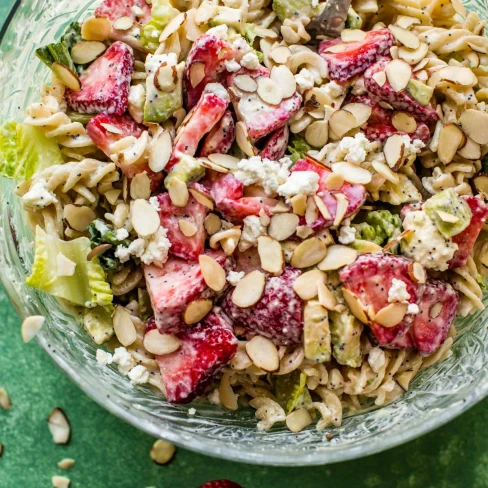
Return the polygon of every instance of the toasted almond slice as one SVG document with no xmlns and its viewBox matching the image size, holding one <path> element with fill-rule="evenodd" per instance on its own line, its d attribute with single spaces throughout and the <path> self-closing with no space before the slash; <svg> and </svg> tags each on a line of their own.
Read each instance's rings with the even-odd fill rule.
<svg viewBox="0 0 488 488">
<path fill-rule="evenodd" d="M 133 322 L 129 313 L 125 308 L 120 305 L 115 306 L 115 312 L 113 317 L 113 321 L 114 331 L 117 338 L 120 343 L 125 347 L 132 345 L 136 341 L 137 337 L 137 333 Z"/>
<path fill-rule="evenodd" d="M 199 160 L 200 164 L 204 167 L 215 171 L 220 173 L 224 173 L 225 174 L 229 172 L 229 169 L 212 162 L 210 159 L 204 157 L 200 157 Z"/>
<path fill-rule="evenodd" d="M 351 130 L 357 126 L 356 118 L 351 112 L 344 110 L 338 110 L 333 112 L 329 120 L 329 126 L 332 131 L 337 138 L 341 138 Z"/>
<path fill-rule="evenodd" d="M 280 87 L 282 93 L 282 97 L 286 99 L 292 96 L 296 91 L 296 81 L 293 74 L 288 67 L 284 65 L 275 66 L 271 69 L 270 78 L 273 81 Z"/>
<path fill-rule="evenodd" d="M 238 227 L 234 227 L 230 229 L 222 230 L 211 236 L 209 243 L 212 249 L 217 249 L 219 242 L 222 246 L 224 241 L 229 239 L 238 241 L 241 235 L 241 229 Z"/>
<path fill-rule="evenodd" d="M 261 26 L 257 25 L 253 25 L 253 30 L 256 35 L 262 38 L 264 38 L 271 41 L 278 41 L 280 37 L 278 33 L 271 29 L 261 27 Z"/>
<path fill-rule="evenodd" d="M 240 149 L 249 157 L 255 156 L 254 149 L 251 143 L 245 123 L 243 121 L 239 121 L 236 125 L 236 141 Z"/>
<path fill-rule="evenodd" d="M 289 48 L 285 46 L 280 46 L 270 51 L 269 55 L 272 60 L 278 64 L 285 64 L 290 56 L 291 56 L 291 52 Z"/>
<path fill-rule="evenodd" d="M 341 40 L 344 42 L 356 42 L 364 40 L 365 36 L 366 36 L 366 32 L 359 29 L 343 29 L 341 32 Z"/>
<path fill-rule="evenodd" d="M 90 261 L 98 257 L 108 250 L 112 248 L 112 244 L 102 244 L 98 246 L 97 246 L 90 251 L 87 256 L 87 261 Z"/>
<path fill-rule="evenodd" d="M 105 128 L 108 132 L 116 134 L 123 135 L 123 133 L 120 129 L 115 126 L 111 124 L 105 123 L 101 123 L 100 125 Z"/>
<path fill-rule="evenodd" d="M 65 413 L 60 407 L 56 407 L 51 412 L 47 419 L 49 429 L 51 433 L 54 443 L 64 445 L 69 443 L 71 435 L 71 427 L 68 418 Z"/>
<path fill-rule="evenodd" d="M 466 143 L 458 152 L 459 155 L 466 159 L 473 160 L 477 160 L 481 158 L 481 149 L 480 145 L 469 138 L 467 138 Z"/>
<path fill-rule="evenodd" d="M 337 305 L 337 301 L 333 294 L 324 282 L 318 283 L 318 300 L 321 306 L 322 306 L 328 310 L 334 310 Z"/>
<path fill-rule="evenodd" d="M 134 24 L 134 19 L 130 17 L 126 16 L 124 16 L 119 18 L 112 24 L 114 29 L 117 30 L 126 31 L 130 29 L 131 29 Z"/>
<path fill-rule="evenodd" d="M 435 319 L 441 313 L 443 306 L 442 302 L 437 302 L 430 308 L 429 315 L 432 319 Z"/>
<path fill-rule="evenodd" d="M 52 72 L 61 83 L 68 88 L 74 91 L 79 91 L 81 88 L 81 83 L 78 77 L 72 70 L 65 66 L 56 62 L 54 62 L 51 67 Z"/>
<path fill-rule="evenodd" d="M 195 235 L 198 229 L 196 225 L 193 223 L 183 218 L 184 219 L 179 219 L 178 224 L 179 228 L 183 234 L 187 237 L 191 237 L 191 236 Z"/>
<path fill-rule="evenodd" d="M 352 314 L 359 320 L 363 323 L 367 324 L 369 321 L 366 308 L 357 296 L 344 287 L 342 287 L 342 291 L 344 299 Z"/>
<path fill-rule="evenodd" d="M 332 172 L 334 173 L 329 173 L 329 174 L 325 183 L 326 188 L 330 191 L 339 190 L 343 185 L 345 180 L 343 175 L 339 173 L 336 173 Z"/>
<path fill-rule="evenodd" d="M 475 86 L 478 81 L 476 76 L 470 68 L 459 66 L 448 66 L 443 68 L 437 72 L 440 80 L 444 80 L 463 86 Z"/>
<path fill-rule="evenodd" d="M 67 470 L 71 469 L 75 464 L 75 460 L 70 458 L 65 458 L 60 461 L 57 464 L 60 469 Z"/>
<path fill-rule="evenodd" d="M 204 79 L 205 75 L 205 64 L 201 62 L 196 62 L 191 65 L 189 72 L 190 83 L 192 87 L 192 88 L 198 85 Z"/>
<path fill-rule="evenodd" d="M 404 230 L 401 234 L 396 237 L 392 239 L 383 247 L 383 251 L 387 251 L 392 248 L 396 245 L 403 239 L 410 239 L 411 235 L 415 232 L 411 229 L 407 230 Z"/>
<path fill-rule="evenodd" d="M 121 193 L 121 189 L 115 189 L 107 191 L 103 194 L 105 196 L 107 200 L 111 205 L 115 205 L 117 202 Z"/>
<path fill-rule="evenodd" d="M 220 231 L 222 224 L 221 219 L 215 214 L 211 213 L 206 216 L 204 223 L 204 226 L 208 234 L 211 236 L 215 234 Z"/>
<path fill-rule="evenodd" d="M 163 30 L 159 38 L 159 42 L 163 42 L 166 40 L 179 29 L 186 19 L 186 13 L 181 11 L 177 16 L 170 20 Z"/>
<path fill-rule="evenodd" d="M 308 197 L 307 200 L 307 204 L 305 214 L 305 220 L 308 226 L 309 225 L 310 225 L 317 220 L 319 213 L 313 197 Z"/>
<path fill-rule="evenodd" d="M 214 208 L 214 204 L 212 200 L 205 195 L 201 193 L 197 190 L 193 188 L 189 188 L 189 192 L 193 197 L 197 201 L 211 210 L 215 209 Z"/>
<path fill-rule="evenodd" d="M 239 75 L 235 76 L 234 81 L 235 86 L 239 89 L 245 92 L 251 93 L 256 92 L 257 88 L 257 84 L 255 80 L 248 75 L 244 74 L 246 75 Z"/>
<path fill-rule="evenodd" d="M 346 48 L 347 47 L 343 44 L 337 44 L 327 48 L 325 51 L 327 53 L 338 53 L 343 52 Z"/>
<path fill-rule="evenodd" d="M 413 72 L 417 72 L 423 70 L 429 62 L 430 58 L 425 58 L 422 60 L 417 64 L 413 67 Z M 418 76 L 418 73 L 417 74 Z"/>
<path fill-rule="evenodd" d="M 295 214 L 300 216 L 304 216 L 306 211 L 307 205 L 307 196 L 303 194 L 299 194 L 301 195 L 296 195 L 290 198 L 290 202 L 292 206 L 293 212 Z"/>
<path fill-rule="evenodd" d="M 406 62 L 410 65 L 416 65 L 423 59 L 424 59 L 428 52 L 428 45 L 425 43 L 420 43 L 418 48 L 413 50 L 402 46 L 398 48 L 398 58 Z"/>
<path fill-rule="evenodd" d="M 246 351 L 249 357 L 256 366 L 267 372 L 273 372 L 279 369 L 280 360 L 277 348 L 271 340 L 265 337 L 257 335 L 252 338 L 251 340 L 246 343 Z"/>
<path fill-rule="evenodd" d="M 270 225 L 271 221 L 271 219 L 267 214 L 263 208 L 262 207 L 259 213 L 259 218 L 262 225 L 266 227 Z"/>
<path fill-rule="evenodd" d="M 142 237 L 148 237 L 156 232 L 160 226 L 160 218 L 157 210 L 146 200 L 138 199 L 133 202 L 131 209 L 131 221 L 134 228 L 138 235 Z"/>
<path fill-rule="evenodd" d="M 89 225 L 96 219 L 96 215 L 94 211 L 90 208 L 85 206 L 81 206 L 69 204 L 64 207 L 63 212 L 64 219 L 66 220 L 70 227 L 77 231 L 82 232 L 86 231 Z"/>
<path fill-rule="evenodd" d="M 83 22 L 81 29 L 81 37 L 87 41 L 105 41 L 109 37 L 111 29 L 111 23 L 108 18 L 104 17 L 90 17 Z"/>
<path fill-rule="evenodd" d="M 388 81 L 393 89 L 394 91 L 398 92 L 404 89 L 407 85 L 411 78 L 412 74 L 412 70 L 409 64 L 399 59 L 393 60 L 388 63 L 385 70 Z"/>
<path fill-rule="evenodd" d="M 189 192 L 186 184 L 178 178 L 173 178 L 168 185 L 167 188 L 171 201 L 174 205 L 181 208 L 186 206 L 188 202 L 189 198 Z"/>
<path fill-rule="evenodd" d="M 291 265 L 295 268 L 305 268 L 313 266 L 323 260 L 327 253 L 327 248 L 323 242 L 323 241 L 315 237 L 313 237 L 300 243 L 293 253 L 291 260 Z"/>
<path fill-rule="evenodd" d="M 287 415 L 286 420 L 286 424 L 289 430 L 293 433 L 297 433 L 301 431 L 310 425 L 313 421 L 312 417 L 309 411 L 305 407 L 301 407 Z"/>
<path fill-rule="evenodd" d="M 405 148 L 405 144 L 402 136 L 398 134 L 393 134 L 395 135 L 390 136 L 385 143 L 383 150 L 387 164 L 393 169 L 397 169 L 403 161 Z"/>
<path fill-rule="evenodd" d="M 223 290 L 226 284 L 226 274 L 224 269 L 219 263 L 209 256 L 203 254 L 199 256 L 199 262 L 202 274 L 205 281 L 208 287 L 217 292 L 219 292 Z"/>
<path fill-rule="evenodd" d="M 418 49 L 420 45 L 420 41 L 418 37 L 414 33 L 396 25 L 389 25 L 388 28 L 392 33 L 396 40 L 408 48 L 413 49 Z"/>
<path fill-rule="evenodd" d="M 144 172 L 138 173 L 133 177 L 130 183 L 130 195 L 133 200 L 142 199 L 146 200 L 150 198 L 151 194 L 151 181 L 145 170 Z"/>
<path fill-rule="evenodd" d="M 395 45 L 390 48 L 390 54 L 393 59 L 398 59 L 398 46 Z"/>
<path fill-rule="evenodd" d="M 69 478 L 62 476 L 54 475 L 56 476 L 52 476 L 51 480 L 53 488 L 69 488 L 71 482 Z"/>
<path fill-rule="evenodd" d="M 344 245 L 335 244 L 327 247 L 327 254 L 322 261 L 318 263 L 317 267 L 323 271 L 327 271 L 336 270 L 344 266 L 351 264 L 357 259 L 358 253 L 355 249 Z"/>
<path fill-rule="evenodd" d="M 231 237 L 225 238 L 220 241 L 221 246 L 225 253 L 225 254 L 229 256 L 232 255 L 238 245 L 241 234 L 239 230 L 237 235 Z"/>
<path fill-rule="evenodd" d="M 325 203 L 321 197 L 317 195 L 316 194 L 313 198 L 316 205 L 320 213 L 324 218 L 324 219 L 329 220 L 331 219 L 331 216 L 327 207 Z"/>
<path fill-rule="evenodd" d="M 65 256 L 60 252 L 56 255 L 56 275 L 61 277 L 62 276 L 73 276 L 75 272 L 77 264 Z"/>
<path fill-rule="evenodd" d="M 158 68 L 154 76 L 154 84 L 157 90 L 164 92 L 171 92 L 175 89 L 177 78 L 176 72 L 174 66 L 169 65 L 166 63 L 162 63 Z"/>
<path fill-rule="evenodd" d="M 297 227 L 296 232 L 297 237 L 301 239 L 306 239 L 312 235 L 314 234 L 314 232 L 312 228 L 306 225 L 301 225 Z"/>
<path fill-rule="evenodd" d="M 462 128 L 473 141 L 479 144 L 488 144 L 488 114 L 474 109 L 468 109 L 463 111 L 462 112 L 459 121 Z"/>
<path fill-rule="evenodd" d="M 257 92 L 260 98 L 265 102 L 272 105 L 276 105 L 280 104 L 284 96 L 281 87 L 274 81 L 272 79 L 262 76 L 257 79 Z"/>
<path fill-rule="evenodd" d="M 156 464 L 161 465 L 167 464 L 173 457 L 175 453 L 175 446 L 171 443 L 167 441 L 163 440 L 157 440 L 153 445 L 150 452 L 150 457 Z"/>
<path fill-rule="evenodd" d="M 238 403 L 237 401 L 238 395 L 235 394 L 230 383 L 228 374 L 224 374 L 221 379 L 218 392 L 219 392 L 219 399 L 222 406 L 228 410 L 234 411 L 238 409 Z"/>
<path fill-rule="evenodd" d="M 333 195 L 337 202 L 336 214 L 335 216 L 333 226 L 339 226 L 345 216 L 348 208 L 349 202 L 348 198 L 343 193 L 337 193 Z"/>
<path fill-rule="evenodd" d="M 437 213 L 441 220 L 448 223 L 455 223 L 459 221 L 459 218 L 454 215 L 451 214 L 440 210 L 437 210 Z"/>
<path fill-rule="evenodd" d="M 245 308 L 253 306 L 260 300 L 265 288 L 266 277 L 261 271 L 255 270 L 243 277 L 237 284 L 232 295 L 232 300 L 235 305 L 241 308 Z"/>
<path fill-rule="evenodd" d="M 427 276 L 425 271 L 423 267 L 420 263 L 416 262 L 412 262 L 414 263 L 409 263 L 408 268 L 408 270 L 409 274 L 413 281 L 417 283 L 421 283 L 422 284 L 426 282 Z"/>
<path fill-rule="evenodd" d="M 413 25 L 421 23 L 420 19 L 413 17 L 401 15 L 396 18 L 395 24 L 400 27 L 407 29 Z"/>
<path fill-rule="evenodd" d="M 341 161 L 342 162 L 332 163 L 331 168 L 334 173 L 339 175 L 346 181 L 350 183 L 357 184 L 361 184 L 365 185 L 371 182 L 372 175 L 369 171 L 352 163 Z"/>
<path fill-rule="evenodd" d="M 380 71 L 375 73 L 372 75 L 373 80 L 380 86 L 383 86 L 386 82 L 386 74 L 384 71 Z"/>
<path fill-rule="evenodd" d="M 188 304 L 185 309 L 183 313 L 183 319 L 186 325 L 192 325 L 197 323 L 201 321 L 213 308 L 213 304 L 212 300 L 208 299 L 197 299 Z"/>
<path fill-rule="evenodd" d="M 265 236 L 260 236 L 258 239 L 258 246 L 257 246 L 262 269 L 274 275 L 278 275 L 282 273 L 285 264 L 283 251 L 279 242 L 271 237 Z"/>
<path fill-rule="evenodd" d="M 100 56 L 108 47 L 102 42 L 96 41 L 80 41 L 73 46 L 71 50 L 71 58 L 75 64 L 85 64 L 90 63 Z"/>
<path fill-rule="evenodd" d="M 239 161 L 239 159 L 230 155 L 226 154 L 215 153 L 208 156 L 208 159 L 214 163 L 222 167 L 226 168 L 230 170 L 237 170 L 237 164 Z"/>
<path fill-rule="evenodd" d="M 3 410 L 8 411 L 12 406 L 11 400 L 6 390 L 5 389 L 0 387 L 0 406 Z"/>
<path fill-rule="evenodd" d="M 408 304 L 395 302 L 388 305 L 380 310 L 375 314 L 374 321 L 384 327 L 393 327 L 399 324 L 403 319 L 407 311 Z"/>
<path fill-rule="evenodd" d="M 302 274 L 295 280 L 293 284 L 293 288 L 296 294 L 303 300 L 310 300 L 314 298 L 318 295 L 318 287 L 320 283 L 325 283 L 326 276 L 321 270 L 313 269 Z"/>
<path fill-rule="evenodd" d="M 366 123 L 371 115 L 372 111 L 371 107 L 365 104 L 361 103 L 350 103 L 343 106 L 342 109 L 351 112 L 355 116 L 356 120 L 356 126 L 358 127 Z"/>
<path fill-rule="evenodd" d="M 441 130 L 439 136 L 439 140 L 437 153 L 440 160 L 443 164 L 449 164 L 453 159 L 458 149 L 463 146 L 466 141 L 466 137 L 461 129 L 457 125 L 450 123 L 451 124 L 444 125 Z"/>
<path fill-rule="evenodd" d="M 169 131 L 164 131 L 156 140 L 152 142 L 152 146 L 150 151 L 149 160 L 149 168 L 153 171 L 157 173 L 161 172 L 166 166 L 171 156 L 172 148 L 172 140 Z"/>
<path fill-rule="evenodd" d="M 30 342 L 38 333 L 41 329 L 45 321 L 45 317 L 41 316 L 30 316 L 25 319 L 22 323 L 21 332 L 22 339 L 24 343 Z"/>
<path fill-rule="evenodd" d="M 374 253 L 382 250 L 382 247 L 372 242 L 361 240 L 359 240 L 355 242 L 357 242 L 360 244 L 357 249 L 357 250 L 359 254 Z"/>
<path fill-rule="evenodd" d="M 417 123 L 414 117 L 408 113 L 402 112 L 396 112 L 392 118 L 392 123 L 395 128 L 400 131 L 411 133 L 415 132 L 417 127 Z"/>
<path fill-rule="evenodd" d="M 145 349 L 150 353 L 156 355 L 162 355 L 169 354 L 179 349 L 181 345 L 181 340 L 177 336 L 168 334 L 164 334 L 160 333 L 158 329 L 152 329 L 145 334 L 143 342 Z"/>
<path fill-rule="evenodd" d="M 477 191 L 485 195 L 488 195 L 488 176 L 486 175 L 480 175 L 473 179 L 473 182 L 475 187 Z"/>
<path fill-rule="evenodd" d="M 305 133 L 305 139 L 307 143 L 313 147 L 317 148 L 321 148 L 327 143 L 328 139 L 328 122 L 324 120 L 318 120 L 313 122 L 306 128 Z"/>
<path fill-rule="evenodd" d="M 378 174 L 379 174 L 388 180 L 395 184 L 398 184 L 400 180 L 399 176 L 390 169 L 387 164 L 384 163 L 379 161 L 372 161 L 372 166 L 374 170 L 376 170 Z"/>
<path fill-rule="evenodd" d="M 287 239 L 292 236 L 295 232 L 299 223 L 299 218 L 297 215 L 290 213 L 284 213 L 280 214 L 272 215 L 268 230 L 268 235 L 278 241 L 283 241 Z"/>
</svg>

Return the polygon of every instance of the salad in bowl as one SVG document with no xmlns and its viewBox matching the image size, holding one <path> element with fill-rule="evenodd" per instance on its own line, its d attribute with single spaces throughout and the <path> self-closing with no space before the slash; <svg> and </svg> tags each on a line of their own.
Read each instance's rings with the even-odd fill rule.
<svg viewBox="0 0 488 488">
<path fill-rule="evenodd" d="M 35 237 L 34 260 L 26 284 L 67 304 L 98 347 L 96 357 L 102 367 L 116 368 L 127 377 L 127 387 L 155 387 L 169 403 L 209 402 L 231 411 L 245 405 L 255 409 L 258 430 L 284 424 L 294 433 L 313 425 L 318 429 L 341 425 L 343 415 L 392 402 L 406 392 L 420 370 L 447 358 L 456 333 L 454 321 L 484 308 L 482 298 L 488 263 L 486 228 L 488 181 L 483 162 L 488 148 L 488 40 L 484 35 L 485 24 L 474 11 L 468 14 L 458 1 L 424 4 L 366 1 L 352 2 L 338 37 L 329 37 L 311 28 L 327 4 L 318 1 L 286 0 L 263 1 L 103 0 L 90 17 L 71 25 L 58 42 L 38 48 L 36 55 L 52 72 L 52 82 L 42 85 L 40 100 L 29 106 L 23 123 L 5 122 L 0 133 L 0 175 L 19 181 L 16 189 Z"/>
</svg>

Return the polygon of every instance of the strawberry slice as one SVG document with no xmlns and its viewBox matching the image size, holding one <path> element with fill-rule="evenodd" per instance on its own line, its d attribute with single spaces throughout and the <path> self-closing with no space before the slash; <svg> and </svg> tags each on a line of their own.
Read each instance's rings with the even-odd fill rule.
<svg viewBox="0 0 488 488">
<path fill-rule="evenodd" d="M 231 112 L 227 110 L 218 123 L 214 126 L 206 137 L 202 145 L 200 152 L 200 157 L 205 157 L 211 154 L 216 153 L 226 154 L 230 150 L 235 138 L 235 123 Z"/>
<path fill-rule="evenodd" d="M 193 156 L 196 154 L 200 140 L 216 125 L 226 112 L 230 100 L 226 90 L 221 84 L 209 84 L 206 88 L 198 103 L 187 116 L 187 118 L 178 129 L 174 142 L 173 152 L 165 170 L 168 170 L 177 163 L 183 154 Z"/>
<path fill-rule="evenodd" d="M 208 482 L 201 486 L 200 488 L 243 488 L 238 484 L 232 481 L 225 479 L 221 479 L 223 480 L 217 480 Z"/>
<path fill-rule="evenodd" d="M 396 129 L 393 125 L 387 124 L 368 124 L 364 131 L 366 137 L 371 141 L 375 141 L 384 142 L 389 137 L 394 134 L 408 135 L 412 139 L 418 139 L 426 144 L 429 140 L 431 135 L 428 127 L 424 122 L 419 122 L 414 132 L 410 134 Z"/>
<path fill-rule="evenodd" d="M 366 95 L 356 95 L 348 98 L 347 103 L 359 103 L 367 105 L 372 108 L 372 112 L 368 120 L 368 125 L 371 124 L 390 125 L 393 113 L 393 111 L 382 107 L 368 96 Z"/>
<path fill-rule="evenodd" d="M 338 39 L 322 41 L 319 46 L 319 54 L 327 61 L 330 79 L 341 82 L 345 81 L 363 72 L 371 65 L 377 61 L 381 56 L 388 55 L 390 48 L 396 44 L 392 33 L 387 29 L 380 29 L 367 32 L 365 37 L 362 41 L 350 42 L 345 43 Z M 328 49 L 340 45 L 343 49 L 339 52 L 327 52 Z"/>
<path fill-rule="evenodd" d="M 365 308 L 372 307 L 375 314 L 390 304 L 388 300 L 388 295 L 394 279 L 404 282 L 409 295 L 408 304 L 418 304 L 423 292 L 424 286 L 413 281 L 409 272 L 409 266 L 413 261 L 405 257 L 379 253 L 371 254 L 367 253 L 358 257 L 354 263 L 345 267 L 340 271 L 339 275 L 344 287 L 358 298 Z M 411 314 L 406 314 L 400 323 L 388 328 L 372 321 L 369 325 L 379 344 L 388 345 L 401 338 L 409 329 L 415 317 Z"/>
<path fill-rule="evenodd" d="M 146 129 L 143 125 L 137 123 L 128 115 L 115 115 L 99 114 L 91 119 L 88 123 L 86 127 L 87 134 L 100 150 L 102 150 L 109 158 L 112 153 L 110 145 L 126 137 L 131 136 L 139 138 Z M 152 172 L 147 162 L 140 164 L 134 164 L 128 165 L 118 160 L 117 164 L 126 176 L 131 179 L 137 174 L 146 171 L 152 182 L 151 189 L 153 191 L 158 187 L 163 175 Z M 118 134 L 106 128 L 110 126 L 116 129 Z"/>
<path fill-rule="evenodd" d="M 378 73 L 386 73 L 386 67 L 392 58 L 384 57 L 367 69 L 364 74 L 364 85 L 370 96 L 377 102 L 382 101 L 388 103 L 397 110 L 411 113 L 417 121 L 424 122 L 428 124 L 432 124 L 436 122 L 438 118 L 435 108 L 431 105 L 424 106 L 418 102 L 404 89 L 400 91 L 394 91 L 387 78 L 382 87 L 372 77 Z"/>
<path fill-rule="evenodd" d="M 211 384 L 236 353 L 238 342 L 229 323 L 219 314 L 211 312 L 199 323 L 178 334 L 182 346 L 173 353 L 156 357 L 160 369 L 167 400 L 172 403 L 187 403 L 204 393 L 205 389 Z"/>
<path fill-rule="evenodd" d="M 252 142 L 262 138 L 283 126 L 300 108 L 302 97 L 296 92 L 290 97 L 282 100 L 279 105 L 272 105 L 265 102 L 260 98 L 257 92 L 250 93 L 239 90 L 235 84 L 235 77 L 241 75 L 249 75 L 251 78 L 256 79 L 263 76 L 269 78 L 270 74 L 268 69 L 261 66 L 255 70 L 242 69 L 227 76 L 227 81 L 230 91 L 235 111 L 239 120 L 244 122 L 247 128 L 248 134 Z"/>
<path fill-rule="evenodd" d="M 268 159 L 274 161 L 279 161 L 285 154 L 288 145 L 289 135 L 289 129 L 288 125 L 284 125 L 284 126 L 278 129 L 271 134 L 267 139 L 265 143 L 263 148 L 260 153 L 260 157 L 263 159 Z"/>
<path fill-rule="evenodd" d="M 463 231 L 452 238 L 453 242 L 458 245 L 458 249 L 449 263 L 449 268 L 451 269 L 464 266 L 466 263 L 468 258 L 472 251 L 482 227 L 486 221 L 488 216 L 488 205 L 478 198 L 473 196 L 462 196 L 472 211 L 472 218 L 468 227 Z"/>
<path fill-rule="evenodd" d="M 171 244 L 170 253 L 183 259 L 192 260 L 197 260 L 199 255 L 203 253 L 206 234 L 203 224 L 206 216 L 209 209 L 197 201 L 191 194 L 186 207 L 176 207 L 172 203 L 168 193 L 163 193 L 157 196 L 161 225 L 167 229 L 167 236 Z M 182 219 L 196 226 L 197 229 L 195 234 L 191 236 L 185 236 L 180 229 L 179 223 Z"/>
<path fill-rule="evenodd" d="M 244 327 L 248 332 L 250 336 L 259 335 L 267 337 L 279 345 L 287 345 L 300 344 L 303 330 L 303 303 L 293 290 L 293 283 L 300 276 L 301 272 L 290 267 L 286 267 L 283 273 L 279 276 L 267 278 L 265 287 L 262 297 L 254 306 L 244 309 L 236 306 L 232 300 L 233 291 L 229 292 L 222 303 L 222 307 L 225 313 L 233 320 L 235 324 Z"/>
<path fill-rule="evenodd" d="M 215 294 L 206 284 L 203 278 L 199 264 L 171 256 L 162 268 L 151 265 L 143 266 L 144 270 L 147 288 L 155 315 L 155 322 L 159 330 L 163 333 L 175 333 L 185 329 L 185 325 L 182 320 L 181 314 L 189 303 L 199 298 L 212 298 Z M 214 259 L 222 266 L 228 270 L 231 266 L 231 260 L 221 251 L 206 251 L 205 253 Z"/>
<path fill-rule="evenodd" d="M 235 267 L 235 271 L 239 272 L 243 271 L 247 274 L 255 270 L 262 270 L 261 265 L 261 260 L 258 251 L 257 247 L 251 247 L 245 251 L 241 251 L 237 249 L 234 253 L 234 257 L 236 262 Z"/>
<path fill-rule="evenodd" d="M 326 182 L 331 172 L 331 171 L 318 163 L 307 157 L 308 158 L 300 160 L 292 167 L 291 172 L 300 171 L 311 171 L 316 172 L 319 176 L 319 194 L 327 207 L 331 218 L 327 220 L 320 214 L 316 221 L 309 225 L 315 230 L 332 226 L 337 212 L 337 201 L 333 194 L 342 193 L 348 200 L 348 206 L 344 219 L 356 214 L 364 202 L 367 194 L 363 185 L 344 183 L 340 189 L 333 192 L 327 190 Z M 305 220 L 302 216 L 302 224 L 305 225 Z"/>
<path fill-rule="evenodd" d="M 144 25 L 151 19 L 151 6 L 144 0 L 103 0 L 101 4 L 97 8 L 94 13 L 95 17 L 106 17 L 112 22 L 113 22 L 122 17 L 128 17 Z M 138 15 L 136 16 L 134 11 L 138 11 L 142 11 L 142 15 Z"/>
<path fill-rule="evenodd" d="M 130 85 L 134 63 L 134 57 L 132 48 L 121 42 L 115 42 L 80 75 L 81 91 L 66 90 L 66 99 L 69 105 L 74 111 L 91 114 L 102 113 L 113 115 L 121 115 L 127 110 Z"/>
</svg>

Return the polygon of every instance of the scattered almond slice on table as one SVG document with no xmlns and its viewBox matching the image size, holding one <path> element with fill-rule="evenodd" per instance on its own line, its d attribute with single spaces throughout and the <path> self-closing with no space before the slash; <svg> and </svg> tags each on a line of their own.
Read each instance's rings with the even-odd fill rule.
<svg viewBox="0 0 488 488">
<path fill-rule="evenodd" d="M 22 323 L 21 329 L 22 339 L 25 343 L 30 342 L 37 334 L 41 329 L 46 319 L 42 316 L 30 316 L 25 319 Z"/>
<path fill-rule="evenodd" d="M 0 388 L 0 406 L 4 411 L 10 410 L 10 409 L 12 405 L 10 398 L 7 392 L 4 388 Z"/>
<path fill-rule="evenodd" d="M 70 423 L 64 411 L 59 407 L 57 407 L 52 410 L 47 420 L 49 429 L 51 433 L 53 440 L 56 444 L 68 444 L 70 440 L 71 436 L 71 428 Z"/>
<path fill-rule="evenodd" d="M 71 482 L 69 478 L 62 476 L 56 476 L 58 475 L 54 476 L 51 478 L 53 488 L 69 488 Z"/>
<path fill-rule="evenodd" d="M 157 464 L 162 465 L 167 464 L 174 457 L 175 451 L 175 446 L 171 443 L 167 441 L 163 440 L 157 440 L 153 445 L 150 452 L 150 456 L 153 461 Z"/>
</svg>

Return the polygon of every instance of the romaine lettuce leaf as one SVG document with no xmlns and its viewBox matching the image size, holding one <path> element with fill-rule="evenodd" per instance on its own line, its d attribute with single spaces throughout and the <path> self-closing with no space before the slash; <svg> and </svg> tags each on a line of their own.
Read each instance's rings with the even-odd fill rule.
<svg viewBox="0 0 488 488">
<path fill-rule="evenodd" d="M 152 16 L 150 20 L 143 28 L 141 34 L 141 45 L 154 53 L 160 44 L 159 38 L 164 28 L 169 22 L 172 19 L 180 12 L 172 6 L 169 0 L 152 0 Z"/>
<path fill-rule="evenodd" d="M 402 222 L 400 216 L 392 213 L 387 210 L 376 210 L 368 213 L 363 223 L 353 225 L 356 229 L 356 239 L 369 241 L 382 246 L 399 235 L 402 231 Z"/>
<path fill-rule="evenodd" d="M 290 158 L 294 163 L 303 158 L 307 152 L 313 148 L 305 141 L 305 138 L 301 135 L 296 134 L 291 136 L 290 142 L 288 146 L 288 151 L 290 154 Z"/>
<path fill-rule="evenodd" d="M 285 410 L 286 414 L 290 413 L 294 410 L 312 402 L 311 397 L 306 385 L 307 375 L 298 370 L 296 370 L 291 373 L 283 375 L 279 375 L 275 377 L 274 390 L 277 401 Z"/>
<path fill-rule="evenodd" d="M 83 317 L 83 324 L 85 329 L 92 339 L 95 344 L 99 345 L 104 343 L 111 339 L 114 333 L 112 314 L 103 307 L 98 306 L 93 309 L 88 310 L 86 314 Z"/>
</svg>

